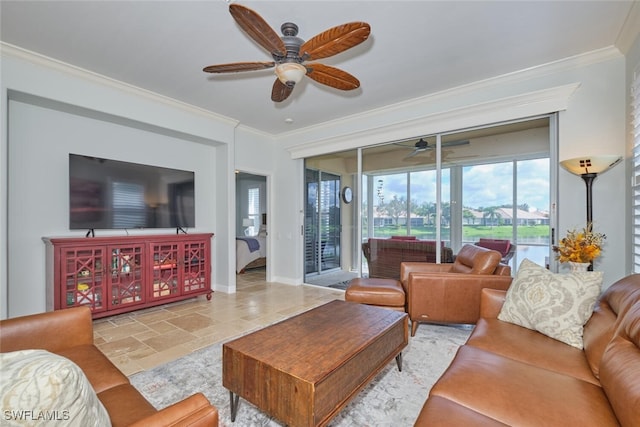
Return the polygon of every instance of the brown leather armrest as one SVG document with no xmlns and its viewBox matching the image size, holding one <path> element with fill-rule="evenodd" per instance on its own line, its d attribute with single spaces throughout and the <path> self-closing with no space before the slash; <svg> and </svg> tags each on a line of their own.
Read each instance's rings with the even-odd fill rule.
<svg viewBox="0 0 640 427">
<path fill-rule="evenodd" d="M 211 405 L 205 396 L 201 393 L 197 393 L 154 414 L 132 424 L 131 427 L 168 426 L 188 426 L 203 427 L 218 426 L 218 412 L 216 407 Z"/>
<path fill-rule="evenodd" d="M 498 314 L 499 314 L 506 297 L 506 292 L 508 291 L 493 289 L 485 288 L 482 289 L 480 305 L 480 317 L 485 318 L 497 318 Z"/>
<path fill-rule="evenodd" d="M 0 321 L 0 352 L 16 351 L 26 349 L 42 349 L 52 352 L 58 352 L 65 349 L 81 345 L 93 345 L 93 329 L 91 313 L 89 307 L 83 306 L 56 311 L 24 316 Z"/>
</svg>

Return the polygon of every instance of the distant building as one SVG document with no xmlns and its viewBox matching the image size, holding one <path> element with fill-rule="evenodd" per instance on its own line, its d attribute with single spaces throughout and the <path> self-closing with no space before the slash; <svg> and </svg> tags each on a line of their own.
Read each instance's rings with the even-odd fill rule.
<svg viewBox="0 0 640 427">
<path fill-rule="evenodd" d="M 488 226 L 507 225 L 513 225 L 514 221 L 513 210 L 510 208 L 497 208 L 495 211 L 496 214 L 494 218 L 486 217 L 484 212 L 472 209 L 465 208 L 463 214 L 462 225 L 484 225 Z M 530 212 L 516 208 L 517 225 L 549 225 L 549 213 L 540 211 Z M 374 227 L 395 226 L 406 226 L 407 220 L 406 216 L 401 216 L 397 218 L 397 224 L 395 217 L 386 216 L 374 211 Z M 430 223 L 427 218 L 411 214 L 411 227 L 420 227 Z M 449 223 L 444 218 L 441 223 L 444 225 Z"/>
<path fill-rule="evenodd" d="M 465 209 L 466 214 L 463 217 L 463 224 L 468 225 L 486 225 L 490 226 L 503 225 L 514 225 L 514 220 L 513 209 L 509 208 L 497 208 L 495 212 L 496 214 L 494 218 L 486 217 L 484 212 L 471 209 Z M 549 216 L 548 212 L 537 211 L 531 212 L 519 209 L 516 209 L 516 213 L 517 225 L 549 225 Z"/>
</svg>

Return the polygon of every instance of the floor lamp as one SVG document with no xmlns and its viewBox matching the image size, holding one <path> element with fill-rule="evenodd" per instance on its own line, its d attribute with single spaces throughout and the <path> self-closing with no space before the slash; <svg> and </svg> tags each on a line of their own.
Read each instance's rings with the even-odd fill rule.
<svg viewBox="0 0 640 427">
<path fill-rule="evenodd" d="M 585 181 L 586 187 L 586 205 L 587 225 L 592 224 L 592 184 L 596 177 L 614 166 L 622 160 L 622 156 L 610 155 L 602 155 L 598 156 L 588 156 L 565 160 L 560 162 L 563 167 L 570 172 L 581 177 Z"/>
<path fill-rule="evenodd" d="M 560 162 L 565 169 L 570 172 L 581 177 L 584 181 L 586 185 L 586 213 L 587 227 L 592 227 L 593 216 L 592 189 L 593 182 L 598 175 L 610 169 L 622 160 L 622 156 L 610 155 L 601 155 L 597 156 L 587 156 L 565 160 Z M 589 270 L 593 270 L 593 263 L 592 261 Z"/>
</svg>

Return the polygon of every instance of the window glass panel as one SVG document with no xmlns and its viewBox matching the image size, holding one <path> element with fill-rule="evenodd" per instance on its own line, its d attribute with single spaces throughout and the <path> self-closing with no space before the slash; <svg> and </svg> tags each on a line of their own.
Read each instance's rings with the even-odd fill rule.
<svg viewBox="0 0 640 427">
<path fill-rule="evenodd" d="M 513 163 L 508 161 L 503 163 L 485 164 L 463 167 L 463 217 L 465 221 L 462 237 L 462 243 L 476 243 L 480 238 L 501 239 L 512 239 L 513 235 L 512 227 L 513 213 Z"/>
<path fill-rule="evenodd" d="M 436 240 L 436 223 L 437 219 L 436 210 L 436 197 L 437 179 L 435 170 L 428 170 L 424 171 L 410 173 L 410 189 L 411 209 L 410 234 L 424 240 Z M 444 169 L 442 172 L 442 192 L 441 239 L 446 243 L 450 241 L 451 212 L 450 205 L 450 169 Z"/>
<path fill-rule="evenodd" d="M 517 262 L 526 258 L 540 265 L 548 266 L 550 254 L 550 220 L 549 216 L 550 198 L 550 185 L 549 181 L 550 171 L 550 162 L 548 158 L 527 160 L 517 162 L 517 209 L 516 213 L 517 219 L 517 227 L 516 231 L 518 246 Z"/>
</svg>

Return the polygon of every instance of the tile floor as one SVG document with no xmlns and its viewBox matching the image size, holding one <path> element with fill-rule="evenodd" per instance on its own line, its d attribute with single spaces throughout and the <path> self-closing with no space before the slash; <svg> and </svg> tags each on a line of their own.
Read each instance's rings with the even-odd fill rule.
<svg viewBox="0 0 640 427">
<path fill-rule="evenodd" d="M 235 294 L 215 292 L 210 301 L 203 296 L 185 301 L 95 320 L 94 325 L 94 341 L 103 353 L 126 375 L 149 369 L 185 355 L 195 350 L 220 342 L 273 323 L 335 299 L 344 299 L 344 291 L 328 288 L 305 285 L 296 286 L 266 282 L 264 269 L 256 269 L 237 276 L 237 290 Z"/>
</svg>

